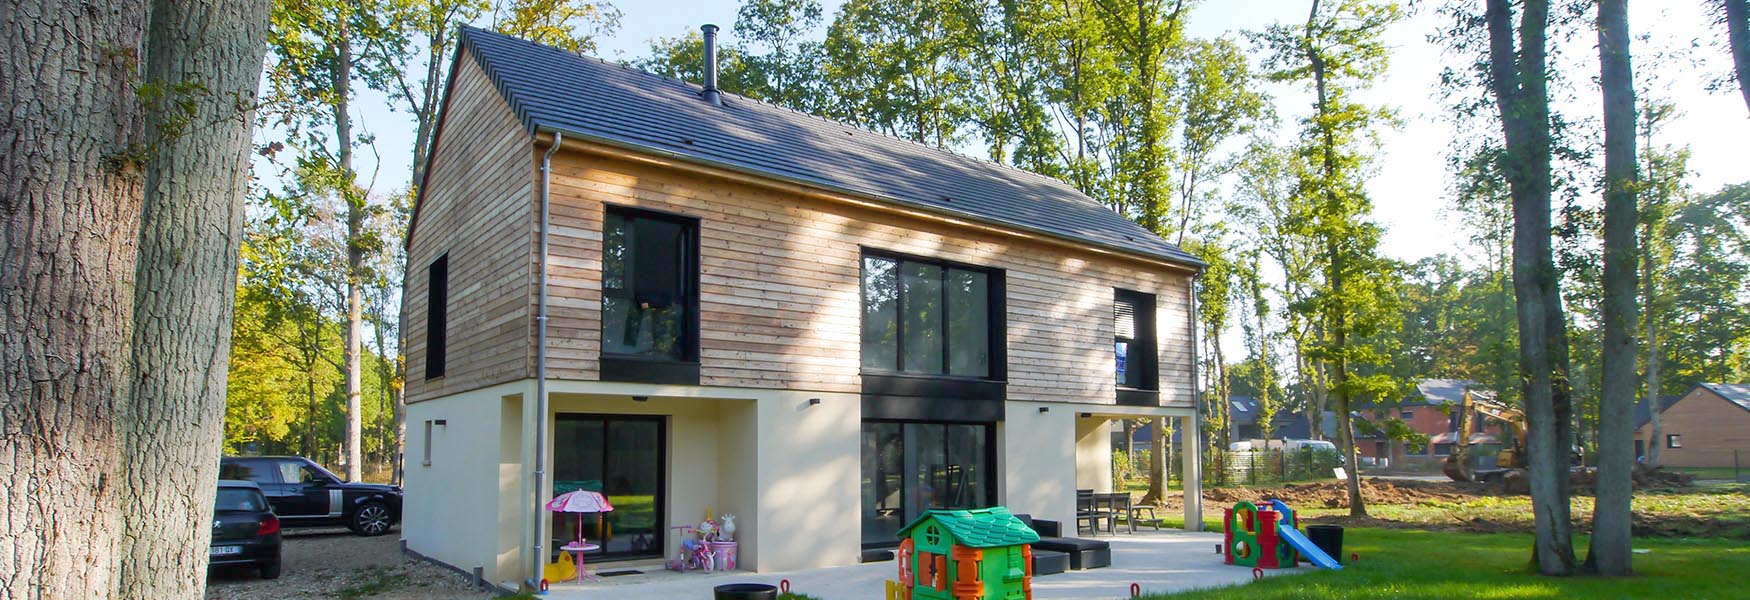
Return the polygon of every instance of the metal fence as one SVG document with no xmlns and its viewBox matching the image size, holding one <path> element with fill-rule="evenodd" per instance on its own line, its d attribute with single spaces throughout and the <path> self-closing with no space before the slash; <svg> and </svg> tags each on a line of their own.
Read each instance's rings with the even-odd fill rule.
<svg viewBox="0 0 1750 600">
<path fill-rule="evenodd" d="M 1268 485 L 1294 482 L 1328 480 L 1333 477 L 1333 469 L 1342 466 L 1341 455 L 1335 452 L 1310 448 L 1288 450 L 1282 449 L 1221 451 L 1214 458 L 1221 463 L 1205 469 L 1206 485 Z"/>
</svg>

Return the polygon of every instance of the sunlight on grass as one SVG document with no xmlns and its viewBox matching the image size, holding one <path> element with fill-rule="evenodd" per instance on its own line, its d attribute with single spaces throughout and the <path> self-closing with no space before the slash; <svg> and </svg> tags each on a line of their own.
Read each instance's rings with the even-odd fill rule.
<svg viewBox="0 0 1750 600">
<path fill-rule="evenodd" d="M 1547 578 L 1532 574 L 1529 568 L 1530 536 L 1521 534 L 1482 534 L 1355 528 L 1346 530 L 1345 553 L 1359 553 L 1361 561 L 1346 565 L 1343 571 L 1321 571 L 1298 575 L 1270 578 L 1247 585 L 1146 598 L 1251 598 L 1282 599 L 1316 597 L 1349 598 L 1479 598 L 1504 599 L 1573 598 L 1744 598 L 1741 574 L 1750 570 L 1750 546 L 1727 540 L 1641 539 L 1635 545 L 1651 552 L 1635 555 L 1637 577 L 1613 579 L 1591 577 Z M 1587 539 L 1576 538 L 1576 548 L 1583 558 Z"/>
</svg>

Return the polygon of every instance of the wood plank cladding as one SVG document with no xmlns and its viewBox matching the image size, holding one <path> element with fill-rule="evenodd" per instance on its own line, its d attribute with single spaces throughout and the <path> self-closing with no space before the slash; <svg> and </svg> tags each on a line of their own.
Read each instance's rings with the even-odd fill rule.
<svg viewBox="0 0 1750 600">
<path fill-rule="evenodd" d="M 598 154 L 569 144 L 552 158 L 548 370 L 550 378 L 591 381 L 600 379 L 602 232 L 605 205 L 619 205 L 691 216 L 700 220 L 700 383 L 704 385 L 860 393 L 860 258 L 865 248 L 1001 269 L 1006 281 L 1008 399 L 1115 404 L 1113 297 L 1115 287 L 1154 294 L 1161 401 L 1170 406 L 1191 407 L 1189 271 L 1055 240 L 1010 235 L 979 224 L 958 224 L 813 196 L 718 175 Z M 547 139 L 535 143 L 471 57 L 461 58 L 410 245 L 403 309 L 410 403 L 533 376 L 537 265 L 539 160 Z M 431 380 L 424 379 L 428 264 L 448 254 L 449 288 L 446 374 Z"/>
<path fill-rule="evenodd" d="M 407 277 L 404 287 L 402 322 L 406 346 L 406 396 L 410 403 L 532 376 L 534 271 L 538 165 L 532 140 L 474 60 L 463 56 L 455 75 L 447 113 L 437 144 L 409 248 Z M 449 276 L 447 350 L 444 376 L 428 380 L 425 376 L 428 264 L 447 253 Z M 592 331 L 559 331 L 553 347 L 570 344 L 568 338 L 594 336 Z M 555 299 L 578 297 L 575 292 L 555 286 Z"/>
<path fill-rule="evenodd" d="M 863 247 L 1003 269 L 1007 281 L 1008 399 L 1114 404 L 1113 289 L 1122 288 L 1155 294 L 1162 401 L 1173 406 L 1191 405 L 1188 274 L 1152 264 L 888 213 L 651 165 L 565 149 L 553 157 L 553 206 L 549 373 L 556 378 L 591 380 L 598 378 L 603 205 L 621 205 L 688 215 L 700 219 L 701 384 L 857 393 L 860 389 L 860 258 Z"/>
</svg>

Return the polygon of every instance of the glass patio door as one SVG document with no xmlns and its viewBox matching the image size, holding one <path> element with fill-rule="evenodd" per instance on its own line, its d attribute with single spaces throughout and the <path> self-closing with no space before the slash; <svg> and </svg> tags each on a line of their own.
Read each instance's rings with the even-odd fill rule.
<svg viewBox="0 0 1750 600">
<path fill-rule="evenodd" d="M 636 558 L 661 556 L 665 531 L 663 524 L 666 422 L 659 416 L 639 416 L 558 414 L 554 434 L 553 489 L 554 496 L 579 489 L 601 492 L 616 509 L 606 514 L 556 514 L 552 516 L 553 553 L 576 537 L 580 526 L 587 541 L 601 546 L 600 550 L 585 555 L 591 558 Z"/>
<path fill-rule="evenodd" d="M 862 434 L 862 540 L 865 546 L 894 545 L 896 532 L 927 509 L 959 509 L 987 507 L 995 503 L 994 453 L 991 426 L 982 424 L 865 421 Z"/>
</svg>

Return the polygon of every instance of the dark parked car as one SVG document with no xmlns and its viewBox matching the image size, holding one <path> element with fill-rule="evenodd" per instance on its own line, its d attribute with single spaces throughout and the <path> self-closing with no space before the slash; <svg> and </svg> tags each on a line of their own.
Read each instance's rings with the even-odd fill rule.
<svg viewBox="0 0 1750 600">
<path fill-rule="evenodd" d="M 358 535 L 373 536 L 388 532 L 400 520 L 402 505 L 402 490 L 397 486 L 346 482 L 314 462 L 301 457 L 223 457 L 221 465 L 221 479 L 246 480 L 258 484 L 285 527 L 346 526 Z"/>
<path fill-rule="evenodd" d="M 210 546 L 210 567 L 257 567 L 262 578 L 271 579 L 279 577 L 281 570 L 281 524 L 258 485 L 249 481 L 220 480 L 216 496 L 214 518 Z"/>
</svg>

